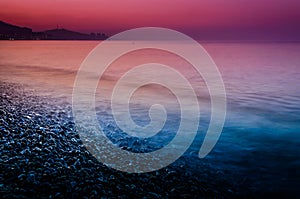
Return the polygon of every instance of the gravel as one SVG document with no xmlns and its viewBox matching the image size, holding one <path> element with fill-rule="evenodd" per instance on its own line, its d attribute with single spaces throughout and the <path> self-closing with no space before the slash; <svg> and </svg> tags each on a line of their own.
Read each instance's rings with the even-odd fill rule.
<svg viewBox="0 0 300 199">
<path fill-rule="evenodd" d="M 222 177 L 222 173 L 212 170 L 205 166 L 201 172 L 189 170 L 187 161 L 192 161 L 185 157 L 181 158 L 173 164 L 158 171 L 142 174 L 132 174 L 120 172 L 110 168 L 97 161 L 87 150 L 83 145 L 73 123 L 71 104 L 50 97 L 38 95 L 35 91 L 29 90 L 18 84 L 1 82 L 0 88 L 1 92 L 0 127 L 1 148 L 0 167 L 0 193 L 2 198 L 200 198 L 230 198 L 243 196 L 240 191 L 230 182 Z"/>
</svg>

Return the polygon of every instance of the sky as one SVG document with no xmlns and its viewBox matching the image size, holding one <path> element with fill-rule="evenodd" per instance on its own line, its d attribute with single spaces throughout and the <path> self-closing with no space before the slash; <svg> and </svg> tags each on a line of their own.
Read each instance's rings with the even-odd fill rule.
<svg viewBox="0 0 300 199">
<path fill-rule="evenodd" d="M 109 0 L 6 0 L 0 0 L 0 20 L 17 25 L 29 27 L 36 31 L 51 29 L 58 27 L 86 33 L 95 32 L 102 32 L 111 35 L 133 28 L 150 26 L 155 27 L 162 27 L 169 28 L 180 31 L 192 37 L 199 39 L 217 40 L 222 39 L 233 40 L 237 39 L 272 40 L 300 40 L 300 0 L 148 0 L 127 0 L 125 1 Z"/>
</svg>

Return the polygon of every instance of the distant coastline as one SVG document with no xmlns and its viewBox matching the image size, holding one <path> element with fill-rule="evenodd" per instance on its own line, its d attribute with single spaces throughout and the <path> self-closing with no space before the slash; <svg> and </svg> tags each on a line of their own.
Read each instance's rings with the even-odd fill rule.
<svg viewBox="0 0 300 199">
<path fill-rule="evenodd" d="M 0 21 L 0 40 L 105 40 L 109 37 L 104 33 L 94 33 L 86 34 L 69 30 L 63 28 L 59 28 L 48 30 L 37 32 L 33 32 L 31 28 L 25 27 L 21 27 L 7 23 L 3 21 Z"/>
<path fill-rule="evenodd" d="M 62 28 L 56 27 L 58 28 L 43 31 L 35 32 L 30 28 L 17 26 L 0 20 L 0 40 L 106 40 L 110 37 L 104 33 L 100 32 L 96 33 L 93 32 L 89 34 L 83 33 L 78 32 Z M 206 35 L 202 35 L 202 37 L 198 37 L 194 38 L 194 39 L 203 44 L 204 43 L 299 43 L 300 41 L 299 39 L 291 38 L 292 39 L 268 38 L 261 38 L 263 39 L 252 37 L 240 37 L 233 39 L 232 37 L 228 38 L 224 37 L 225 38 L 207 38 Z"/>
</svg>

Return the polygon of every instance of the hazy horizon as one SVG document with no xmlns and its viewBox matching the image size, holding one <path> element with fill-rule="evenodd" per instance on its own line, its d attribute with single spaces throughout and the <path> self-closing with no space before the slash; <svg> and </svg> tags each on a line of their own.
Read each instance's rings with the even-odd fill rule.
<svg viewBox="0 0 300 199">
<path fill-rule="evenodd" d="M 0 19 L 9 23 L 19 26 L 31 27 L 33 31 L 40 31 L 54 29 L 58 27 L 84 33 L 99 32 L 103 32 L 110 36 L 129 29 L 141 27 L 161 27 L 173 29 L 181 32 L 195 39 L 204 40 L 257 40 L 268 41 L 272 40 L 289 41 L 300 41 L 300 2 L 295 0 L 290 0 L 286 1 L 280 0 L 275 2 L 270 0 L 256 1 L 244 1 L 242 2 L 233 0 L 224 2 L 219 0 L 213 1 L 203 0 L 205 1 L 154 1 L 148 2 L 133 0 L 124 2 L 98 1 L 94 0 L 82 1 L 44 1 L 30 0 L 25 2 L 17 0 L 4 0 L 0 2 L 1 9 L 0 14 Z"/>
</svg>

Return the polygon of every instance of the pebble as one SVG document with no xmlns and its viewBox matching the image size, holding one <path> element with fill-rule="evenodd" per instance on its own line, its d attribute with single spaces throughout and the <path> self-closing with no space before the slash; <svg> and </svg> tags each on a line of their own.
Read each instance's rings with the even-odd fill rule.
<svg viewBox="0 0 300 199">
<path fill-rule="evenodd" d="M 190 190 L 189 187 L 202 187 L 203 183 L 195 177 L 192 171 L 186 172 L 179 169 L 183 169 L 170 165 L 167 169 L 163 169 L 153 172 L 142 174 L 130 174 L 117 171 L 97 162 L 82 144 L 76 131 L 72 119 L 71 106 L 59 104 L 54 99 L 39 97 L 34 93 L 24 91 L 20 85 L 1 82 L 0 86 L 2 91 L 0 108 L 1 146 L 0 163 L 1 167 L 0 178 L 1 198 L 10 198 L 12 193 L 18 193 L 17 198 L 100 198 L 135 198 L 167 198 L 172 194 L 180 193 L 184 196 L 203 197 L 211 197 L 215 192 L 214 187 L 218 190 L 217 194 L 226 197 L 220 193 L 226 193 L 235 196 L 235 188 L 230 186 L 214 185 L 208 179 L 205 185 L 213 188 L 201 191 L 194 189 Z M 146 152 L 151 149 L 144 147 L 151 142 L 128 137 L 111 123 L 107 123 L 108 134 L 116 144 L 127 150 Z"/>
</svg>

